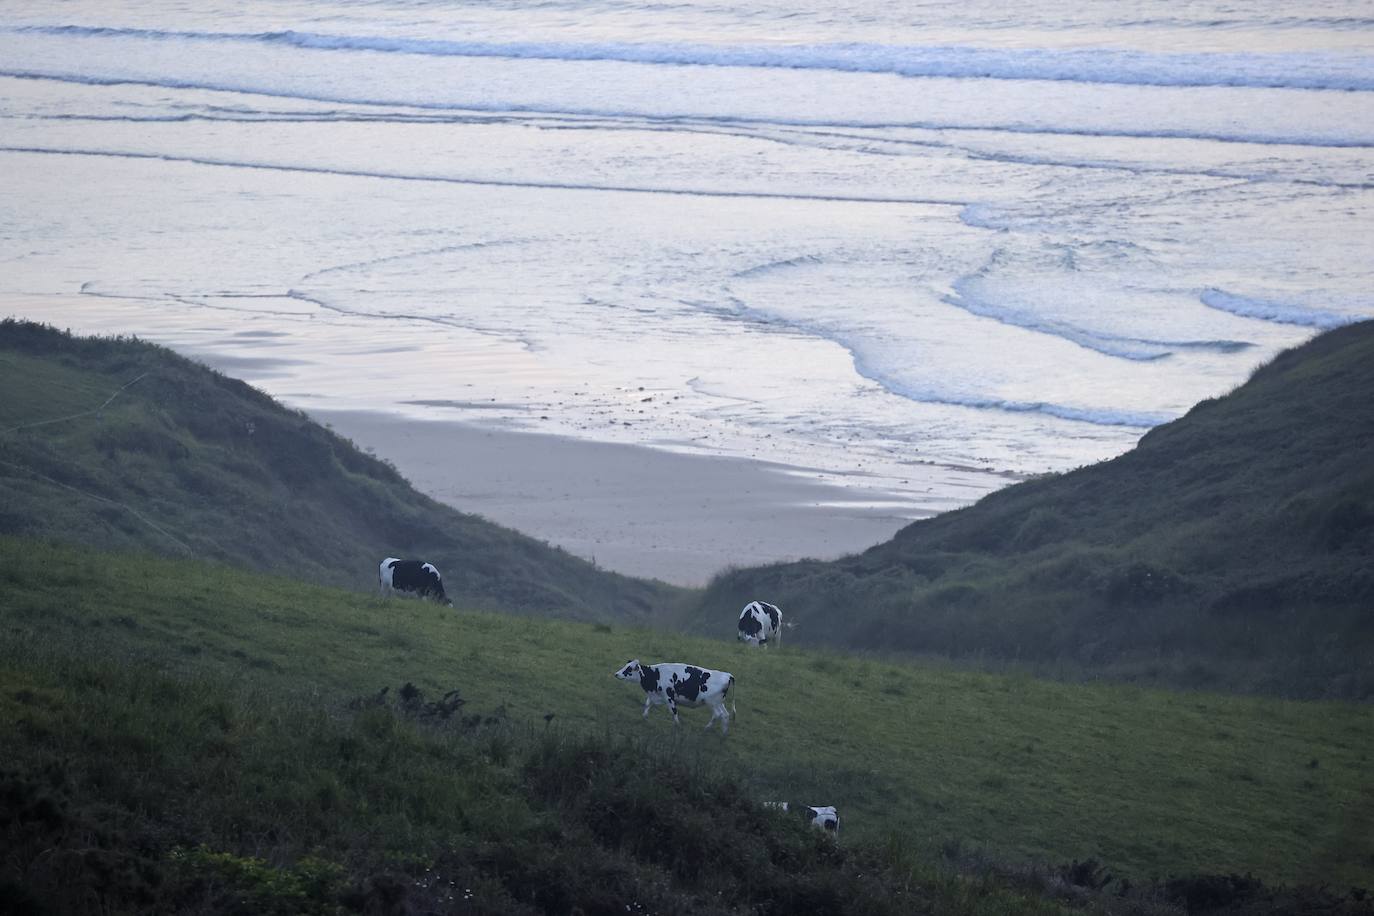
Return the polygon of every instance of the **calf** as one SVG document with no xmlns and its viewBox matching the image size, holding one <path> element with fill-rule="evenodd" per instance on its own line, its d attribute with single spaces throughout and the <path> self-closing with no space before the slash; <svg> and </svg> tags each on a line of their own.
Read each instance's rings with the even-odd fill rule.
<svg viewBox="0 0 1374 916">
<path fill-rule="evenodd" d="M 782 612 L 774 605 L 759 601 L 753 601 L 746 605 L 741 614 L 738 624 L 738 638 L 742 641 L 754 646 L 766 646 L 771 638 L 779 645 L 783 626 L 782 619 Z"/>
<path fill-rule="evenodd" d="M 735 679 L 730 673 L 677 663 L 662 663 L 655 665 L 642 665 L 636 658 L 614 673 L 614 677 L 628 681 L 638 681 L 646 696 L 643 715 L 646 719 L 653 705 L 667 704 L 676 725 L 681 723 L 677 710 L 678 703 L 690 706 L 709 705 L 712 710 L 711 718 L 706 725 L 707 730 L 719 718 L 722 734 L 727 734 L 731 712 L 725 709 L 725 699 Z"/>
<path fill-rule="evenodd" d="M 417 595 L 422 598 L 429 597 L 450 607 L 452 603 L 446 596 L 439 571 L 432 564 L 419 560 L 407 560 L 390 557 L 381 562 L 379 570 L 379 589 L 382 596 L 392 592 L 399 592 Z"/>
<path fill-rule="evenodd" d="M 787 802 L 765 802 L 766 806 L 780 809 L 786 812 L 795 809 L 804 819 L 819 829 L 838 834 L 839 824 L 838 815 L 834 806 L 813 806 L 791 805 Z"/>
</svg>

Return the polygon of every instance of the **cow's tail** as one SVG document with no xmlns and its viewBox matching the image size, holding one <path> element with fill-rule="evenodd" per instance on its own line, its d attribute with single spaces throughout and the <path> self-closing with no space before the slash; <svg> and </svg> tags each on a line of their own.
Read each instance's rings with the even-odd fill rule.
<svg viewBox="0 0 1374 916">
<path fill-rule="evenodd" d="M 737 712 L 735 702 L 735 697 L 732 693 L 731 700 L 731 710 L 732 716 L 737 716 Z M 729 683 L 727 686 L 727 691 L 734 687 L 735 679 L 731 674 Z"/>
</svg>

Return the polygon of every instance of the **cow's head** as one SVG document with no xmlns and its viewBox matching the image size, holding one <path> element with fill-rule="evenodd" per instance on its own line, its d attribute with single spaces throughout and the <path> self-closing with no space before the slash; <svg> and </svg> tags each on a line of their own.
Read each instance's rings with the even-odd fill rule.
<svg viewBox="0 0 1374 916">
<path fill-rule="evenodd" d="M 614 677 L 624 680 L 639 680 L 641 676 L 641 666 L 638 659 L 633 659 L 620 669 L 613 674 Z"/>
</svg>

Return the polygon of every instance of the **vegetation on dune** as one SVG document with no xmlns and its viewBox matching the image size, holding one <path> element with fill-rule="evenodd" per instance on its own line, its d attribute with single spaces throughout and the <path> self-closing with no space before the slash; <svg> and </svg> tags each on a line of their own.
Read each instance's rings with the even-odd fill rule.
<svg viewBox="0 0 1374 916">
<path fill-rule="evenodd" d="M 310 854 L 345 867 L 356 890 L 392 860 L 381 835 L 421 854 L 417 882 L 448 848 L 461 850 L 438 873 L 478 861 L 506 876 L 526 857 L 538 863 L 562 847 L 568 857 L 540 867 L 555 876 L 616 854 L 627 876 L 614 893 L 659 883 L 705 901 L 725 879 L 712 858 L 686 884 L 639 870 L 666 867 L 631 830 L 644 817 L 645 837 L 670 835 L 679 816 L 701 830 L 719 817 L 739 828 L 737 855 L 759 857 L 756 801 L 783 800 L 839 807 L 847 858 L 832 861 L 821 852 L 777 853 L 803 871 L 821 867 L 814 893 L 863 896 L 864 857 L 919 875 L 920 893 L 956 893 L 935 879 L 941 858 L 1001 863 L 1021 875 L 1035 863 L 1103 862 L 1117 879 L 1160 892 L 1169 876 L 1251 873 L 1264 883 L 1324 883 L 1341 890 L 1374 884 L 1374 785 L 1368 779 L 1374 724 L 1370 707 L 1074 685 L 797 651 L 769 651 L 653 631 L 445 609 L 428 602 L 370 597 L 198 562 L 112 554 L 0 537 L 0 642 L 13 675 L 0 691 L 6 746 L 31 748 L 21 778 L 38 786 L 50 761 L 88 768 L 121 758 L 132 810 L 169 818 L 220 818 L 168 836 L 161 850 L 207 848 L 197 866 L 231 868 L 213 855 L 247 857 L 287 871 L 287 887 L 308 878 L 293 871 Z M 688 709 L 678 731 L 663 710 L 641 721 L 642 696 L 611 674 L 630 657 L 700 663 L 735 674 L 738 714 L 727 740 L 701 730 L 705 713 Z M 457 687 L 466 704 L 449 715 L 409 715 L 368 765 L 348 763 L 355 729 L 382 728 L 367 705 L 351 711 L 346 702 L 388 688 L 393 712 L 407 681 L 436 702 Z M 518 854 L 481 845 L 506 839 L 540 848 Z M 892 894 L 909 880 L 881 876 L 873 894 Z M 726 908 L 764 906 L 740 887 Z M 776 863 L 775 888 L 795 878 L 790 865 Z M 430 738 L 415 720 L 438 721 L 442 738 Z M 480 833 L 489 824 L 510 825 L 510 837 Z M 69 802 L 98 806 L 95 788 Z M 65 707 L 60 725 L 39 721 Z M 145 841 L 122 833 L 114 846 Z"/>
<path fill-rule="evenodd" d="M 280 572 L 329 584 L 375 589 L 378 563 L 384 556 L 422 556 L 440 566 L 450 596 L 469 604 L 582 618 L 651 618 L 680 596 L 672 587 L 607 573 L 559 549 L 435 502 L 414 490 L 393 468 L 261 392 L 160 347 L 135 340 L 79 338 L 33 323 L 5 320 L 0 327 L 0 533 L 68 540 L 96 546 L 202 557 L 253 569 Z"/>
<path fill-rule="evenodd" d="M 1374 321 L 1333 330 L 1279 356 L 1231 394 L 1196 405 L 1185 417 L 1146 433 L 1136 448 L 1115 460 L 1011 486 L 964 509 L 912 524 L 884 544 L 836 562 L 801 562 L 731 571 L 717 578 L 682 619 L 702 633 L 714 627 L 714 610 L 761 598 L 777 604 L 801 624 L 796 639 L 811 644 L 996 660 L 1189 686 L 1248 689 L 1297 696 L 1374 698 Z"/>
</svg>

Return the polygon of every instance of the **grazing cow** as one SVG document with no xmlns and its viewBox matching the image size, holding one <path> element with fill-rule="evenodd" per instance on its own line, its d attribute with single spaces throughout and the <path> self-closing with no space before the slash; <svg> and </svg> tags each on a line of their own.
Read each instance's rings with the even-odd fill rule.
<svg viewBox="0 0 1374 916">
<path fill-rule="evenodd" d="M 783 626 L 781 611 L 774 605 L 759 601 L 753 601 L 744 607 L 738 622 L 738 638 L 749 645 L 766 647 L 771 638 L 780 645 L 781 634 Z"/>
<path fill-rule="evenodd" d="M 420 560 L 407 560 L 390 557 L 381 562 L 379 572 L 379 588 L 382 596 L 392 592 L 410 593 L 422 598 L 429 597 L 450 607 L 454 606 L 445 593 L 440 573 L 434 565 Z"/>
<path fill-rule="evenodd" d="M 690 706 L 709 705 L 712 710 L 711 718 L 706 725 L 707 730 L 719 718 L 722 734 L 727 734 L 731 713 L 725 709 L 725 699 L 735 679 L 730 673 L 676 663 L 662 663 L 655 665 L 643 665 L 635 658 L 613 674 L 618 679 L 638 682 L 646 695 L 643 714 L 646 719 L 653 705 L 667 704 L 676 725 L 680 723 L 677 708 L 678 704 Z"/>
<path fill-rule="evenodd" d="M 790 811 L 795 807 L 797 813 L 815 827 L 838 835 L 839 819 L 834 806 L 815 806 L 791 805 L 787 802 L 768 802 L 764 804 L 769 807 L 779 808 L 784 811 Z"/>
</svg>

